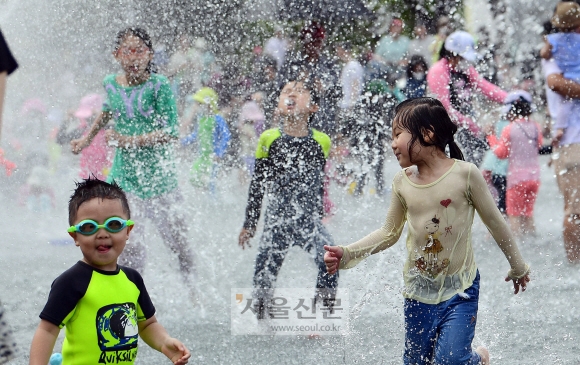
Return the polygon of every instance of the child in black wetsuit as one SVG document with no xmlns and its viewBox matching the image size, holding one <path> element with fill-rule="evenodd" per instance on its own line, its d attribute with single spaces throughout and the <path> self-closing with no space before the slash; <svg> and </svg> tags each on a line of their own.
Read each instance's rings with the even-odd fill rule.
<svg viewBox="0 0 580 365">
<path fill-rule="evenodd" d="M 289 81 L 280 92 L 277 114 L 281 117 L 280 128 L 266 130 L 260 137 L 256 154 L 256 165 L 251 181 L 245 221 L 239 237 L 239 245 L 244 247 L 254 235 L 259 218 L 264 194 L 268 191 L 268 203 L 265 220 L 265 225 L 255 266 L 254 282 L 255 296 L 258 300 L 257 315 L 260 320 L 266 318 L 270 304 L 276 279 L 286 254 L 291 246 L 296 245 L 313 254 L 319 269 L 316 286 L 316 300 L 322 299 L 325 306 L 332 306 L 336 291 L 338 275 L 328 275 L 323 260 L 324 251 L 323 246 L 334 244 L 331 236 L 322 224 L 323 210 L 322 202 L 324 166 L 330 150 L 331 142 L 329 136 L 308 126 L 310 117 L 318 110 L 318 102 L 313 85 L 307 81 Z"/>
</svg>

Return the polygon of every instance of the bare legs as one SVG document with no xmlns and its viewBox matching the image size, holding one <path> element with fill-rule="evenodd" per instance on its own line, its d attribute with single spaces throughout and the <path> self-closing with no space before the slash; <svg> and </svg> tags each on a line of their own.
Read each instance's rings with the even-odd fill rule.
<svg viewBox="0 0 580 365">
<path fill-rule="evenodd" d="M 576 264 L 580 264 L 580 216 L 577 214 L 571 214 L 564 217 L 563 228 L 563 233 L 564 245 L 566 253 L 567 258 L 570 263 Z"/>
</svg>

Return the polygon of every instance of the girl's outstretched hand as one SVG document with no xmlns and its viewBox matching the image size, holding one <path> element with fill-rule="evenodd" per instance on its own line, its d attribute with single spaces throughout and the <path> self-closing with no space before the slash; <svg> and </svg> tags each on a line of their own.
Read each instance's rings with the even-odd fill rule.
<svg viewBox="0 0 580 365">
<path fill-rule="evenodd" d="M 520 290 L 520 286 L 523 293 L 526 290 L 527 284 L 530 280 L 529 274 L 525 274 L 522 278 L 516 279 L 512 279 L 508 277 L 504 278 L 506 282 L 513 281 L 514 290 L 514 294 L 518 294 Z"/>
<path fill-rule="evenodd" d="M 327 272 L 331 275 L 337 273 L 340 263 L 340 261 L 344 253 L 343 248 L 336 246 L 331 246 L 325 245 L 324 248 L 327 252 L 325 252 L 324 259 L 327 268 Z"/>
<path fill-rule="evenodd" d="M 189 359 L 191 355 L 189 351 L 182 342 L 174 338 L 169 337 L 165 341 L 162 346 L 161 351 L 166 356 L 172 361 L 174 365 L 182 365 L 187 364 Z"/>
</svg>

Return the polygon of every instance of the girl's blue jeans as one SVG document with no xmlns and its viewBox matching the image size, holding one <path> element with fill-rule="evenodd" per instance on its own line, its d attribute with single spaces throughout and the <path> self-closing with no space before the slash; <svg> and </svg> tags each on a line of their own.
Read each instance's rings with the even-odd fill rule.
<svg viewBox="0 0 580 365">
<path fill-rule="evenodd" d="M 446 301 L 436 304 L 426 304 L 410 299 L 405 300 L 404 309 L 406 334 L 405 339 L 404 365 L 473 365 L 480 364 L 481 358 L 471 347 L 475 332 L 478 306 L 480 277 L 478 271 L 471 287 L 464 291 L 470 297 L 466 298 L 457 295 Z"/>
</svg>

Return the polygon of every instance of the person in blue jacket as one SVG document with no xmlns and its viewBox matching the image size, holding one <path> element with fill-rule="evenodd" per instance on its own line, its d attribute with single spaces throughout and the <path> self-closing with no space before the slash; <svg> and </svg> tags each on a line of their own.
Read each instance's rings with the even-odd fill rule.
<svg viewBox="0 0 580 365">
<path fill-rule="evenodd" d="M 208 87 L 204 87 L 195 93 L 191 98 L 202 105 L 202 113 L 198 118 L 197 125 L 193 133 L 181 139 L 182 146 L 186 146 L 196 142 L 198 146 L 198 155 L 194 162 L 191 170 L 190 181 L 194 186 L 208 188 L 212 188 L 216 170 L 216 160 L 222 158 L 226 152 L 231 138 L 231 134 L 224 118 L 218 114 L 218 95 L 214 90 Z"/>
</svg>

